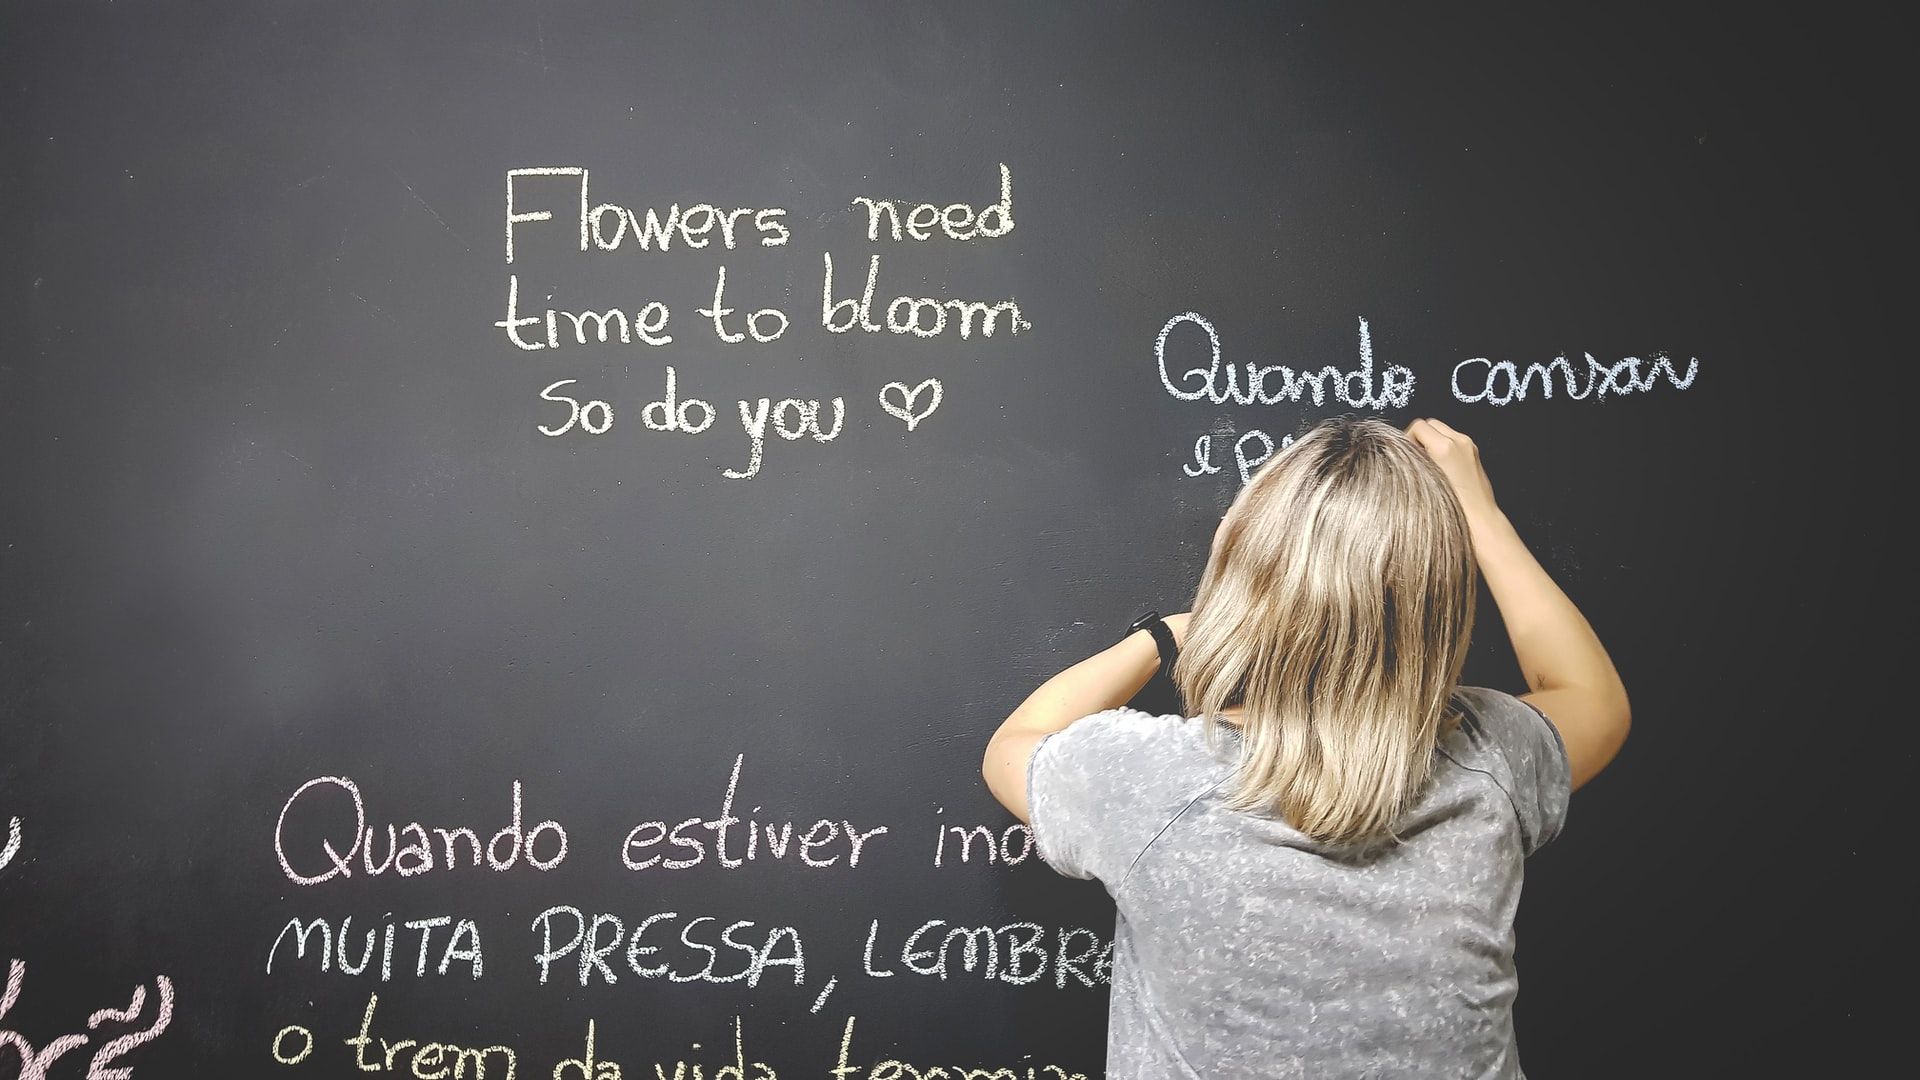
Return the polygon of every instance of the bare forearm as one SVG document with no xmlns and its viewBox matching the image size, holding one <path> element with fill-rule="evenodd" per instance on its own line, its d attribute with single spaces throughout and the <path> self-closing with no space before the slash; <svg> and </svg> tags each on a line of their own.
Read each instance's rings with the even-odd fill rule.
<svg viewBox="0 0 1920 1080">
<path fill-rule="evenodd" d="M 1534 691 L 1577 688 L 1625 703 L 1625 690 L 1607 652 L 1583 614 L 1534 557 L 1505 515 L 1496 510 L 1470 516 L 1473 542 L 1481 572 L 1498 607 L 1528 687 Z"/>
<path fill-rule="evenodd" d="M 1152 636 L 1145 631 L 1137 631 L 1111 647 L 1058 673 L 1038 688 L 1003 722 L 1000 732 L 1052 732 L 1066 727 L 1076 719 L 1124 704 L 1142 690 L 1158 668 L 1159 654 Z"/>
</svg>

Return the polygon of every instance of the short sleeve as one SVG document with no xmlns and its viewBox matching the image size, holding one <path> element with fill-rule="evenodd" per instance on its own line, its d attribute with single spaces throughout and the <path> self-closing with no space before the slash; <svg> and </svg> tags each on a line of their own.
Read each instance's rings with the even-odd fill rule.
<svg viewBox="0 0 1920 1080">
<path fill-rule="evenodd" d="M 1524 852 L 1529 855 L 1556 837 L 1565 825 L 1572 787 L 1570 762 L 1560 734 L 1544 713 L 1519 697 L 1497 690 L 1463 686 L 1458 694 L 1466 703 L 1480 737 L 1497 755 L 1505 775 L 1502 783 L 1520 820 Z"/>
<path fill-rule="evenodd" d="M 1134 709 L 1120 708 L 1093 714 L 1041 739 L 1029 759 L 1027 776 L 1029 821 L 1040 858 L 1061 874 L 1077 878 L 1096 878 L 1116 890 L 1135 860 L 1180 810 L 1185 719 L 1174 716 L 1160 717 Z"/>
</svg>

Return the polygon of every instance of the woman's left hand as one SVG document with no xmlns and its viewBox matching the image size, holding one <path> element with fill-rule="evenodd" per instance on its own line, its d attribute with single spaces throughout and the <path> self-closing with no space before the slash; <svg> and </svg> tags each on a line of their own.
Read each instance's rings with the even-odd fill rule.
<svg viewBox="0 0 1920 1080">
<path fill-rule="evenodd" d="M 1177 645 L 1184 646 L 1188 627 L 1191 617 L 1191 612 L 1182 612 L 1163 617 L 1163 621 L 1173 633 Z"/>
</svg>

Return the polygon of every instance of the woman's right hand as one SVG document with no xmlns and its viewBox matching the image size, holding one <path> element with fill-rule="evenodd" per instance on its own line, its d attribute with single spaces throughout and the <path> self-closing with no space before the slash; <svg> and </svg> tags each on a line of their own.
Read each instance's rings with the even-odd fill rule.
<svg viewBox="0 0 1920 1080">
<path fill-rule="evenodd" d="M 1416 419 L 1407 429 L 1407 433 L 1437 464 L 1455 492 L 1471 525 L 1497 520 L 1499 512 L 1489 479 L 1481 463 L 1478 449 L 1471 438 L 1436 419 Z"/>
</svg>

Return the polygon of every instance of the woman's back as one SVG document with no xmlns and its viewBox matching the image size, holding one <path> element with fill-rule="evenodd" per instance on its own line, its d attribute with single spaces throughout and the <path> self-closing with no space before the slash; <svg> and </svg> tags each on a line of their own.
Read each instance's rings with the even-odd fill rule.
<svg viewBox="0 0 1920 1080">
<path fill-rule="evenodd" d="M 1224 805 L 1239 745 L 1229 725 L 1210 747 L 1200 720 L 1115 708 L 1043 739 L 1030 760 L 1030 818 L 1042 857 L 1062 873 L 1102 880 L 1117 905 L 1108 1077 L 1519 1077 L 1510 1012 L 1516 992 L 1512 928 L 1525 856 L 1552 838 L 1563 823 L 1572 782 L 1565 749 L 1552 725 L 1531 706 L 1501 691 L 1462 687 L 1456 695 L 1467 719 L 1439 742 L 1430 783 L 1395 828 L 1402 841 L 1369 858 L 1346 857 L 1272 817 L 1235 811 Z"/>
<path fill-rule="evenodd" d="M 1109 1077 L 1520 1077 L 1510 1009 L 1517 992 L 1512 929 L 1525 856 L 1559 832 L 1571 790 L 1597 774 L 1619 750 L 1631 723 L 1625 688 L 1593 629 L 1529 551 L 1496 502 L 1473 440 L 1432 418 L 1401 432 L 1376 418 L 1332 417 L 1268 460 L 1242 487 L 1216 529 L 1190 614 L 1142 617 L 1119 642 L 1057 674 L 1029 695 L 990 739 L 981 769 L 996 799 L 1033 828 L 1041 856 L 1065 874 L 1102 879 L 1117 901 L 1108 1072 Z M 1529 689 L 1525 697 L 1460 686 L 1480 580 L 1493 598 Z M 1157 673 L 1168 675 L 1196 720 L 1123 709 Z M 1231 722 L 1236 750 L 1206 736 Z"/>
</svg>

